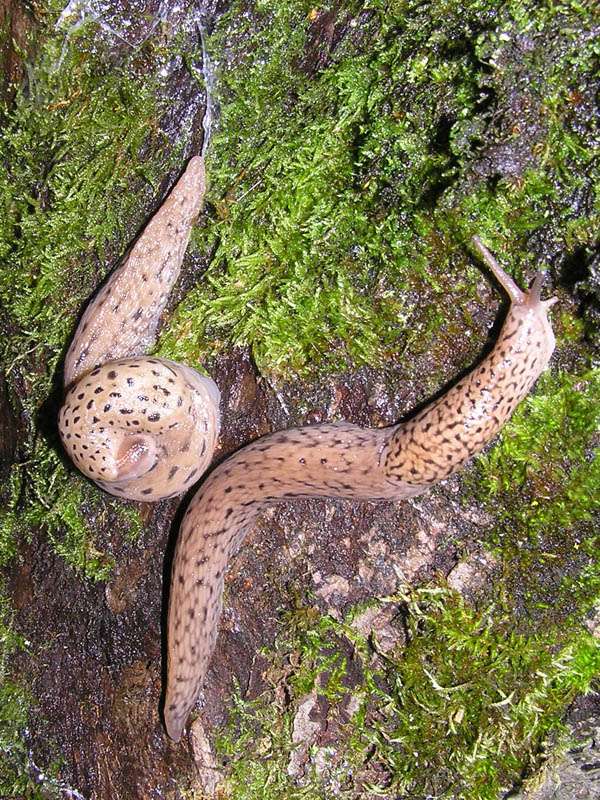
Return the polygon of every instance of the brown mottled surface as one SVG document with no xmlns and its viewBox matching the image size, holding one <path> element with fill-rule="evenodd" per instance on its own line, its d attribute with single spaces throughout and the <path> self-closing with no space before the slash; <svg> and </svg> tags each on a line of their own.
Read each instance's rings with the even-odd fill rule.
<svg viewBox="0 0 600 800">
<path fill-rule="evenodd" d="M 0 427 L 0 481 L 3 481 L 7 476 L 14 458 L 16 452 L 17 442 L 17 423 L 10 402 L 7 382 L 4 373 L 0 371 L 0 419 L 4 422 Z"/>
<path fill-rule="evenodd" d="M 22 654 L 22 669 L 37 700 L 31 710 L 30 742 L 36 765 L 48 765 L 59 751 L 66 760 L 61 775 L 87 798 L 155 797 L 154 791 L 174 784 L 174 777 L 184 764 L 185 751 L 170 753 L 163 736 L 157 708 L 161 682 L 160 653 L 161 567 L 166 536 L 146 534 L 136 546 L 115 543 L 120 569 L 108 585 L 83 581 L 68 570 L 41 535 L 23 550 L 20 566 L 11 574 L 9 587 L 19 612 L 19 626 L 29 632 L 32 651 L 38 653 L 36 661 Z M 166 503 L 153 511 L 150 528 L 156 531 L 168 529 L 169 507 Z M 115 610 L 114 592 L 127 595 Z M 107 537 L 110 524 L 110 519 L 104 527 Z"/>
<path fill-rule="evenodd" d="M 21 53 L 27 52 L 27 33 L 32 25 L 32 18 L 26 3 L 21 0 L 0 0 L 0 30 L 3 34 L 0 38 L 0 93 L 8 105 L 14 96 L 14 88 L 22 81 L 24 64 Z"/>
</svg>

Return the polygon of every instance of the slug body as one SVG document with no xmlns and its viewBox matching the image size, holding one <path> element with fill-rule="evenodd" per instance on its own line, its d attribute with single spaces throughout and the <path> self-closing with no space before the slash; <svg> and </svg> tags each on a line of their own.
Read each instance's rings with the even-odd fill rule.
<svg viewBox="0 0 600 800">
<path fill-rule="evenodd" d="M 191 487 L 210 463 L 220 427 L 219 390 L 214 382 L 191 368 L 162 359 L 142 356 L 154 342 L 156 328 L 171 289 L 178 276 L 193 224 L 202 206 L 205 189 L 204 163 L 200 157 L 193 157 L 179 181 L 144 230 L 121 265 L 117 267 L 84 312 L 66 357 L 64 371 L 65 387 L 69 387 L 59 417 L 59 431 L 66 451 L 80 470 L 109 493 L 134 500 L 156 500 L 173 496 Z"/>
<path fill-rule="evenodd" d="M 194 497 L 183 518 L 173 565 L 168 624 L 168 673 L 164 718 L 169 736 L 178 741 L 202 684 L 215 643 L 226 566 L 231 553 L 236 551 L 253 521 L 270 503 L 295 498 L 326 497 L 362 500 L 400 500 L 415 496 L 451 474 L 485 446 L 503 426 L 548 363 L 556 344 L 546 311 L 557 299 L 540 300 L 542 277 L 538 275 L 529 293 L 521 292 L 476 238 L 474 242 L 513 301 L 494 349 L 465 378 L 407 422 L 383 429 L 366 429 L 346 423 L 309 426 L 272 433 L 249 444 L 215 468 Z"/>
<path fill-rule="evenodd" d="M 174 557 L 168 615 L 168 672 L 164 712 L 166 729 L 171 738 L 179 741 L 189 713 L 201 688 L 215 644 L 226 564 L 254 520 L 269 504 L 294 498 L 327 497 L 366 500 L 400 500 L 417 495 L 457 470 L 496 435 L 546 366 L 556 344 L 546 312 L 556 299 L 540 300 L 540 274 L 529 292 L 522 292 L 475 237 L 473 242 L 511 299 L 511 306 L 497 342 L 490 354 L 456 385 L 409 420 L 385 429 L 366 429 L 347 423 L 316 425 L 280 431 L 254 441 L 220 464 L 207 478 L 185 511 Z M 188 367 L 143 355 L 154 339 L 155 330 L 169 292 L 178 275 L 192 224 L 200 209 L 204 192 L 204 169 L 202 159 L 196 156 L 120 267 L 112 275 L 84 313 L 67 356 L 65 368 L 66 399 L 59 416 L 59 428 L 65 448 L 81 471 L 109 492 L 132 499 L 155 500 L 174 495 L 190 487 L 210 462 L 219 428 L 219 391 L 213 382 Z"/>
</svg>

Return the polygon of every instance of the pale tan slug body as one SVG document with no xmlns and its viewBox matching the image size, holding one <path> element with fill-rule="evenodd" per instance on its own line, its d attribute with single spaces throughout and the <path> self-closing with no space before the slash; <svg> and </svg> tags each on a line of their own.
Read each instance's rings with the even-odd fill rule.
<svg viewBox="0 0 600 800">
<path fill-rule="evenodd" d="M 293 498 L 328 497 L 370 500 L 399 500 L 414 496 L 451 474 L 486 445 L 501 428 L 548 363 L 555 344 L 546 311 L 556 299 L 540 300 L 541 275 L 528 293 L 520 290 L 475 238 L 476 246 L 511 298 L 511 306 L 497 343 L 489 355 L 455 386 L 407 422 L 384 429 L 366 429 L 346 423 L 301 427 L 274 433 L 253 442 L 222 463 L 208 476 L 184 515 L 173 564 L 168 621 L 168 676 L 164 714 L 168 736 L 178 741 L 203 681 L 215 643 L 226 565 L 255 518 L 268 504 Z M 104 488 L 120 496 L 154 500 L 180 492 L 196 479 L 209 461 L 218 431 L 218 391 L 213 383 L 188 368 L 154 358 L 133 358 L 152 340 L 160 312 L 176 274 L 205 188 L 201 161 L 193 158 L 183 177 L 144 232 L 128 258 L 84 314 L 68 356 L 65 371 L 67 382 L 80 378 L 69 391 L 59 419 L 62 439 L 80 469 Z M 154 311 L 144 315 L 143 298 L 147 297 Z M 135 335 L 126 334 L 133 319 Z M 197 441 L 192 431 L 200 427 Z"/>
<path fill-rule="evenodd" d="M 310 426 L 280 431 L 256 440 L 226 460 L 211 473 L 193 499 L 183 519 L 173 565 L 168 624 L 168 677 L 165 705 L 165 722 L 170 737 L 178 740 L 201 687 L 215 643 L 222 596 L 224 575 L 229 555 L 238 548 L 250 524 L 264 508 L 275 501 L 316 496 L 369 500 L 401 500 L 417 495 L 460 468 L 495 436 L 527 393 L 550 359 L 556 342 L 546 312 L 556 299 L 540 300 L 542 277 L 538 275 L 529 293 L 522 292 L 475 239 L 486 260 L 513 300 L 496 345 L 490 354 L 463 379 L 408 422 L 382 429 L 366 429 L 347 423 Z"/>
<path fill-rule="evenodd" d="M 205 188 L 204 162 L 200 157 L 191 158 L 187 169 L 124 260 L 93 299 L 83 315 L 65 360 L 65 387 L 69 387 L 59 417 L 59 429 L 65 449 L 81 471 L 111 494 L 137 500 L 155 500 L 177 495 L 195 483 L 212 459 L 220 423 L 219 405 L 220 393 L 213 381 L 192 369 L 166 360 L 142 356 L 153 343 L 156 327 L 171 289 L 178 276 L 192 226 L 202 206 Z"/>
</svg>

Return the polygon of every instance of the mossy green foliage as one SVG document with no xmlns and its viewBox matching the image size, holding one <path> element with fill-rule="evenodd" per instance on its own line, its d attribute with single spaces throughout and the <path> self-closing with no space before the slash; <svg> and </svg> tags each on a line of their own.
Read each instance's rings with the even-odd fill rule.
<svg viewBox="0 0 600 800">
<path fill-rule="evenodd" d="M 496 446 L 478 460 L 476 493 L 480 503 L 495 515 L 497 528 L 494 540 L 505 565 L 505 578 L 513 590 L 523 592 L 528 610 L 541 624 L 544 607 L 552 619 L 579 606 L 581 613 L 596 601 L 600 587 L 600 562 L 598 558 L 600 498 L 598 494 L 600 483 L 600 371 L 596 369 L 577 375 L 542 376 L 535 395 L 526 398 L 516 413 L 509 428 Z"/>
<path fill-rule="evenodd" d="M 570 524 L 583 520 L 591 522 L 600 508 L 600 498 L 593 489 L 600 485 L 600 459 L 596 450 L 600 431 L 600 371 L 593 370 L 581 375 L 546 375 L 540 380 L 536 394 L 528 398 L 513 418 L 511 427 L 500 443 L 479 460 L 483 490 L 489 492 L 494 502 L 519 488 L 521 497 L 517 508 L 509 508 L 503 502 L 504 523 L 512 518 L 526 522 L 530 535 L 538 537 L 551 530 L 569 532 Z M 523 504 L 522 497 L 530 500 Z"/>
<path fill-rule="evenodd" d="M 310 74 L 307 41 L 313 19 L 324 12 L 311 2 L 264 2 L 248 11 L 238 2 L 220 22 L 209 44 L 217 67 L 222 119 L 209 153 L 210 191 L 217 219 L 201 233 L 206 251 L 216 251 L 203 283 L 185 300 L 160 351 L 179 360 L 199 347 L 204 353 L 230 346 L 231 341 L 251 345 L 259 369 L 276 377 L 327 365 L 378 364 L 397 353 L 402 330 L 413 329 L 420 347 L 431 347 L 436 333 L 422 307 L 407 299 L 406 288 L 421 288 L 424 281 L 452 292 L 450 281 L 439 282 L 449 262 L 464 264 L 460 249 L 474 231 L 483 234 L 500 255 L 519 269 L 532 263 L 525 237 L 536 229 L 571 248 L 593 243 L 599 219 L 597 202 L 574 216 L 573 207 L 578 191 L 597 197 L 598 173 L 594 160 L 600 136 L 593 113 L 582 127 L 576 113 L 598 53 L 597 39 L 590 32 L 595 14 L 576 3 L 506 3 L 398 2 L 345 3 L 335 21 L 349 25 L 350 34 L 333 52 L 328 67 Z M 500 131 L 497 138 L 518 165 L 497 164 L 487 175 L 479 162 L 481 141 L 488 141 L 493 162 L 495 140 L 491 120 L 515 105 L 536 112 L 507 114 L 515 128 Z M 517 89 L 514 73 L 524 76 Z"/>
<path fill-rule="evenodd" d="M 414 271 L 424 275 L 429 253 L 418 246 L 432 227 L 419 213 L 418 200 L 425 188 L 437 182 L 444 158 L 431 155 L 423 126 L 433 135 L 436 123 L 434 108 L 440 97 L 429 89 L 423 75 L 412 75 L 396 29 L 399 19 L 373 4 L 373 13 L 362 18 L 364 49 L 346 45 L 331 67 L 311 81 L 301 68 L 313 4 L 301 3 L 266 3 L 245 20 L 237 3 L 220 23 L 211 45 L 219 71 L 221 111 L 220 131 L 211 145 L 209 164 L 211 188 L 218 219 L 209 232 L 207 248 L 216 243 L 216 252 L 204 283 L 187 300 L 163 344 L 162 352 L 180 357 L 190 345 L 185 337 L 210 343 L 210 336 L 251 344 L 259 369 L 275 376 L 308 369 L 313 365 L 340 367 L 349 363 L 381 364 L 398 341 L 398 331 L 412 307 L 400 291 Z M 398 83 L 405 82 L 413 103 L 399 96 Z M 460 81 L 460 62 L 449 77 Z"/>
<path fill-rule="evenodd" d="M 94 30 L 84 27 L 69 33 L 51 27 L 56 14 L 49 13 L 46 27 L 41 20 L 35 61 L 29 65 L 26 85 L 18 87 L 12 108 L 0 108 L 0 294 L 2 341 L 0 356 L 15 409 L 25 429 L 15 464 L 1 489 L 0 528 L 0 567 L 17 554 L 22 540 L 42 526 L 56 550 L 71 567 L 96 580 L 108 577 L 114 558 L 95 549 L 93 532 L 108 527 L 105 503 L 98 500 L 98 491 L 74 474 L 61 457 L 54 428 L 55 405 L 47 399 L 61 395 L 56 370 L 85 300 L 122 251 L 141 222 L 139 215 L 140 197 L 152 198 L 164 168 L 178 160 L 178 152 L 165 153 L 166 140 L 159 134 L 155 83 L 145 73 L 143 63 L 108 63 L 95 53 Z M 0 597 L 0 794 L 4 796 L 49 797 L 50 787 L 33 780 L 24 733 L 27 723 L 28 692 L 8 670 L 9 659 L 24 643 L 12 630 L 5 601 Z M 134 536 L 139 530 L 139 518 L 129 509 L 121 509 L 121 531 Z M 141 162 L 149 147 L 156 153 L 156 162 Z M 134 180 L 138 180 L 138 191 L 130 192 Z"/>
<path fill-rule="evenodd" d="M 226 764 L 223 796 L 232 800 L 290 798 L 371 797 L 390 798 L 443 797 L 458 800 L 494 800 L 545 761 L 551 743 L 560 732 L 563 708 L 577 693 L 588 691 L 600 668 L 600 646 L 590 634 L 558 636 L 552 649 L 544 637 L 516 632 L 511 615 L 492 605 L 478 611 L 454 592 L 438 587 L 425 587 L 387 600 L 404 604 L 396 624 L 400 632 L 403 617 L 408 642 L 384 654 L 361 636 L 353 625 L 354 611 L 342 624 L 327 616 L 307 627 L 291 626 L 273 650 L 266 651 L 267 665 L 264 673 L 269 689 L 247 705 L 236 691 L 229 722 L 217 739 L 217 751 Z M 328 702 L 316 706 L 326 717 L 328 726 L 340 724 L 339 735 L 325 746 L 317 733 L 305 743 L 291 740 L 298 708 L 311 693 Z M 289 777 L 288 768 L 295 748 L 305 746 L 306 773 L 299 779 Z M 348 668 L 358 658 L 363 669 L 358 683 Z M 347 645 L 342 656 L 339 642 L 345 639 Z"/>
</svg>

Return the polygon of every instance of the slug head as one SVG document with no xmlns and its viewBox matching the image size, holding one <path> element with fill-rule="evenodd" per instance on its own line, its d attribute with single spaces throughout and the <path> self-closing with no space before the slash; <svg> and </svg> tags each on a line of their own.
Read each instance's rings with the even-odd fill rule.
<svg viewBox="0 0 600 800">
<path fill-rule="evenodd" d="M 552 297 L 546 300 L 541 300 L 541 291 L 543 283 L 543 274 L 539 271 L 528 291 L 521 290 L 514 281 L 502 268 L 478 236 L 473 236 L 471 241 L 484 262 L 508 294 L 511 301 L 511 306 L 501 333 L 499 339 L 515 337 L 515 342 L 511 346 L 518 352 L 528 348 L 537 350 L 535 367 L 538 375 L 545 367 L 550 359 L 555 346 L 555 339 L 548 315 L 548 311 L 557 301 L 558 297 Z"/>
<path fill-rule="evenodd" d="M 188 367 L 182 367 L 166 360 L 149 357 L 111 361 L 86 374 L 68 391 L 59 416 L 59 430 L 65 449 L 78 468 L 106 491 L 117 496 L 140 500 L 156 500 L 177 495 L 191 486 L 200 476 L 210 462 L 219 430 L 219 392 L 213 381 Z"/>
</svg>

